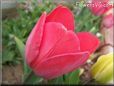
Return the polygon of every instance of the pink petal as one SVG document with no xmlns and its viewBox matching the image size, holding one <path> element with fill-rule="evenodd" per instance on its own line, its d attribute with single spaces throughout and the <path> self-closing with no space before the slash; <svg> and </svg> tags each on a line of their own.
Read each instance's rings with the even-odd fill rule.
<svg viewBox="0 0 114 86">
<path fill-rule="evenodd" d="M 74 17 L 71 11 L 66 7 L 62 6 L 59 6 L 56 8 L 47 16 L 46 21 L 47 22 L 58 22 L 62 24 L 69 30 L 74 30 L 74 25 L 75 27 L 74 23 L 75 25 L 74 21 Z"/>
<path fill-rule="evenodd" d="M 46 17 L 46 13 L 43 13 L 42 15 L 36 24 L 29 36 L 26 43 L 25 54 L 26 60 L 29 65 L 34 61 L 32 60 L 36 60 L 34 59 L 38 58 L 39 50 L 41 43 L 43 34 L 43 30 Z"/>
<path fill-rule="evenodd" d="M 57 55 L 65 53 L 73 53 L 79 51 L 80 47 L 79 43 L 79 39 L 77 37 L 74 32 L 70 31 L 67 31 L 67 30 L 62 24 L 54 22 L 48 22 L 50 23 L 46 23 L 45 26 L 44 34 L 42 43 L 40 51 L 39 59 L 38 60 L 42 58 L 49 57 L 55 55 Z"/>
<path fill-rule="evenodd" d="M 62 38 L 57 44 L 54 49 L 54 51 L 52 55 L 57 55 L 65 53 L 74 53 L 78 51 L 80 51 L 80 43 L 78 38 L 75 34 L 75 33 L 71 31 L 67 31 L 66 33 Z"/>
<path fill-rule="evenodd" d="M 114 26 L 114 15 L 110 14 L 105 16 L 104 17 L 102 23 L 106 28 L 110 28 L 110 27 Z"/>
<path fill-rule="evenodd" d="M 51 57 L 47 59 L 36 65 L 33 69 L 33 70 L 37 75 L 47 79 L 52 79 L 62 75 L 70 72 L 78 68 L 86 62 L 89 56 L 88 52 L 81 52 L 79 53 L 73 53 L 58 55 Z"/>
<path fill-rule="evenodd" d="M 87 51 L 91 53 L 90 54 L 94 52 L 97 48 L 98 47 L 100 42 L 99 43 L 99 39 L 94 35 L 88 32 L 78 32 L 77 35 L 80 41 L 80 49 L 83 53 L 83 51 Z"/>
<path fill-rule="evenodd" d="M 92 0 L 92 6 L 91 4 L 90 8 L 93 13 L 94 14 L 100 16 L 98 15 L 102 15 L 111 8 L 112 8 L 111 4 L 110 6 L 108 2 L 110 1 L 108 0 Z M 94 5 L 94 6 L 93 7 L 93 5 Z M 108 6 L 107 7 L 107 5 L 108 5 Z"/>
</svg>

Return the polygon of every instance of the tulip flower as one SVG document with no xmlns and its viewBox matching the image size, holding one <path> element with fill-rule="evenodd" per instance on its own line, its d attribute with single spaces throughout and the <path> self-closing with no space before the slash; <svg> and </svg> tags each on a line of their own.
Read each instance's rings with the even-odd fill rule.
<svg viewBox="0 0 114 86">
<path fill-rule="evenodd" d="M 75 28 L 74 22 L 74 18 L 72 13 L 67 7 L 61 6 L 59 6 L 52 11 L 52 12 L 47 15 L 46 12 L 43 13 L 34 27 L 29 36 L 26 43 L 25 53 L 26 61 L 27 63 L 34 72 L 37 75 L 42 77 L 46 79 L 52 79 L 62 75 L 70 72 L 78 68 L 86 62 L 89 57 L 89 55 L 95 51 L 99 44 L 99 41 L 97 37 L 92 34 L 88 32 L 82 32 L 74 33 L 74 26 Z"/>
<path fill-rule="evenodd" d="M 108 53 L 110 54 L 103 55 L 99 57 L 96 63 L 92 66 L 91 73 L 94 79 L 100 83 L 105 84 L 114 84 L 113 79 L 114 79 L 113 76 L 113 71 L 114 73 L 113 68 L 113 53 Z"/>
<path fill-rule="evenodd" d="M 111 50 L 112 52 L 114 47 L 112 46 L 114 46 L 113 37 L 114 32 L 113 34 L 114 30 L 113 27 L 114 29 L 114 19 L 113 21 L 114 17 L 114 13 L 113 15 L 114 8 L 112 8 L 110 9 L 103 15 L 101 25 L 100 31 L 103 37 L 104 37 L 104 42 L 103 40 L 104 43 L 102 44 L 108 44 L 108 46 L 104 46 L 101 52 L 105 54 L 110 52 Z"/>
<path fill-rule="evenodd" d="M 93 14 L 98 15 L 98 16 L 102 15 L 106 12 L 113 7 L 112 4 L 109 4 L 109 0 L 92 0 L 92 2 L 88 4 L 90 4 L 90 6 L 89 7 Z"/>
<path fill-rule="evenodd" d="M 113 21 L 114 16 L 113 11 L 114 11 L 114 7 L 108 10 L 108 11 L 104 13 L 102 21 L 102 27 L 109 29 L 113 29 L 114 23 L 114 19 Z"/>
</svg>

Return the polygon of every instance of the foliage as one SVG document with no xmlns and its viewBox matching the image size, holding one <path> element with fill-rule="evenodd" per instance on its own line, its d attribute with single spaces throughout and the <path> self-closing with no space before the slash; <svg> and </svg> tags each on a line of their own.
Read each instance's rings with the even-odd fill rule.
<svg viewBox="0 0 114 86">
<path fill-rule="evenodd" d="M 49 12 L 49 11 L 53 9 L 55 5 L 53 5 L 49 2 L 45 2 L 45 4 L 37 5 L 39 4 L 35 3 L 35 0 L 32 1 L 34 1 L 31 6 L 32 8 L 32 10 L 27 10 L 20 8 L 17 9 L 18 13 L 19 16 L 16 18 L 11 19 L 7 19 L 3 20 L 2 26 L 3 30 L 2 33 L 3 41 L 2 45 L 3 43 L 3 52 L 2 50 L 3 55 L 3 59 L 2 63 L 4 64 L 8 62 L 19 63 L 21 60 L 22 62 L 22 59 L 19 53 L 18 52 L 15 42 L 11 35 L 12 34 L 20 38 L 23 43 L 24 41 L 24 45 L 29 34 L 36 22 L 43 11 Z"/>
<path fill-rule="evenodd" d="M 85 8 L 83 8 L 78 16 L 75 17 L 76 23 L 77 21 L 76 27 L 76 31 L 87 31 L 91 32 L 95 34 L 99 31 L 100 27 L 99 29 L 100 25 L 101 19 L 99 16 L 95 16 L 91 13 L 89 9 Z"/>
</svg>

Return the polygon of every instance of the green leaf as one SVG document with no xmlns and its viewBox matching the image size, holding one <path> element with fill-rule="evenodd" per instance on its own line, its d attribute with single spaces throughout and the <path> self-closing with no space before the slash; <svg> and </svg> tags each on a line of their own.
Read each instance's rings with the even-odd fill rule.
<svg viewBox="0 0 114 86">
<path fill-rule="evenodd" d="M 10 35 L 10 37 L 14 38 L 15 41 L 18 49 L 20 53 L 23 58 L 23 65 L 24 69 L 23 67 L 24 71 L 24 74 L 23 81 L 25 76 L 26 78 L 26 73 L 27 75 L 29 73 L 28 69 L 29 70 L 28 66 L 26 65 L 25 61 L 24 57 L 25 59 L 25 54 L 24 56 L 25 52 L 25 45 L 24 44 L 20 39 L 13 35 Z"/>
<path fill-rule="evenodd" d="M 55 85 L 58 84 L 56 85 L 60 84 L 64 84 L 63 76 L 61 76 L 55 79 L 50 80 L 49 79 L 48 84 L 53 84 Z"/>
<path fill-rule="evenodd" d="M 19 50 L 22 57 L 24 58 L 25 50 L 25 46 L 23 42 L 18 38 L 15 36 L 14 35 L 14 39 L 16 43 L 17 47 Z M 13 36 L 13 35 L 12 34 L 12 36 Z"/>
<path fill-rule="evenodd" d="M 24 56 L 25 52 L 25 45 L 24 44 L 20 39 L 13 35 L 9 35 L 12 37 L 13 37 L 16 43 L 18 49 L 20 53 L 23 58 L 24 71 L 24 78 L 23 76 L 24 80 L 23 78 L 24 81 L 27 76 L 28 76 L 31 71 L 28 67 L 26 63 L 24 57 L 25 59 L 25 54 Z"/>
<path fill-rule="evenodd" d="M 24 61 L 24 64 L 23 63 L 24 67 L 24 75 L 23 79 L 24 77 L 23 82 L 25 84 L 33 84 L 40 83 L 43 79 L 35 75 L 32 71 L 27 65 Z M 18 50 L 19 48 L 20 53 L 23 58 L 23 61 L 25 57 L 24 58 L 25 50 L 25 45 L 24 44 L 20 39 L 13 35 L 10 36 L 14 37 L 14 39 L 16 43 Z"/>
<path fill-rule="evenodd" d="M 44 80 L 42 78 L 37 76 L 31 71 L 27 77 L 25 79 L 23 83 L 24 84 L 42 84 L 40 83 Z"/>
<path fill-rule="evenodd" d="M 3 54 L 2 52 L 2 58 L 3 56 L 2 60 L 2 64 L 7 63 L 5 62 L 10 62 L 14 59 L 13 56 L 14 58 L 14 53 L 13 52 L 9 52 L 9 50 L 4 50 Z"/>
<path fill-rule="evenodd" d="M 78 70 L 76 70 L 72 72 L 67 75 L 66 74 L 66 78 L 65 83 L 68 84 L 79 84 L 80 79 L 79 78 L 79 72 L 81 71 Z"/>
</svg>

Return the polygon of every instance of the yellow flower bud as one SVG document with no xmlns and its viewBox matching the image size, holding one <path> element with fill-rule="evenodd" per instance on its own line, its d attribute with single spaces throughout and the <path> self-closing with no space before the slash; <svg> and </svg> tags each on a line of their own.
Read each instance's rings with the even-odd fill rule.
<svg viewBox="0 0 114 86">
<path fill-rule="evenodd" d="M 114 73 L 113 68 L 113 53 L 108 53 L 110 54 L 100 56 L 97 61 L 92 67 L 91 72 L 93 78 L 100 83 L 107 84 L 113 84 L 114 83 L 113 80 L 114 79 L 113 76 L 113 71 Z"/>
</svg>

